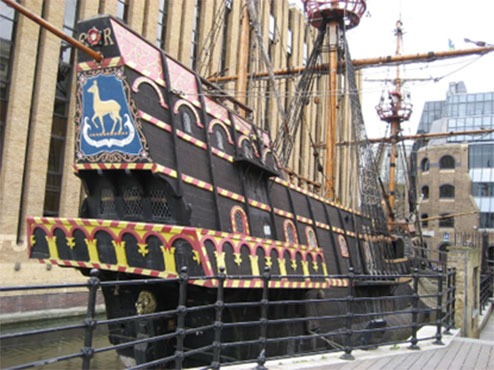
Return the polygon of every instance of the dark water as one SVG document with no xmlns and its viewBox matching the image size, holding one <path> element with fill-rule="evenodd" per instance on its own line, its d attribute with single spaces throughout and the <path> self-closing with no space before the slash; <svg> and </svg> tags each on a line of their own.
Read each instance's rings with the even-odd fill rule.
<svg viewBox="0 0 494 370">
<path fill-rule="evenodd" d="M 70 354 L 79 353 L 84 345 L 84 329 L 74 329 L 66 331 L 29 336 L 21 338 L 0 341 L 0 368 L 5 369 L 13 366 Z M 76 317 L 78 318 L 39 321 L 20 324 L 1 325 L 1 330 L 2 335 L 13 333 L 45 328 L 50 328 L 68 325 L 83 323 L 84 317 Z M 91 360 L 91 369 L 124 369 L 123 364 L 119 361 L 116 351 L 109 351 L 97 354 Z M 40 369 L 80 369 L 82 365 L 82 358 L 75 358 L 75 359 L 53 363 L 37 368 Z M 93 342 L 93 348 L 99 348 L 106 347 L 110 345 L 107 335 L 107 327 L 97 327 L 94 333 Z M 103 315 L 97 319 L 104 319 Z"/>
</svg>

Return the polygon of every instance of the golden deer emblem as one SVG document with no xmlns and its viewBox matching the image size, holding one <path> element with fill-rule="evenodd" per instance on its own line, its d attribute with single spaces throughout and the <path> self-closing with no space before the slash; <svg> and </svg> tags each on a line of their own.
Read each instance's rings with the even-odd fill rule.
<svg viewBox="0 0 494 370">
<path fill-rule="evenodd" d="M 117 123 L 119 124 L 119 129 L 118 133 L 122 131 L 122 120 L 120 116 L 120 112 L 121 108 L 120 104 L 115 100 L 111 99 L 107 100 L 101 100 L 98 86 L 97 81 L 94 81 L 92 85 L 88 88 L 88 92 L 93 94 L 93 104 L 94 114 L 91 119 L 94 127 L 97 128 L 98 126 L 96 119 L 98 118 L 100 123 L 102 133 L 105 133 L 104 122 L 103 117 L 107 115 L 113 120 L 113 124 L 111 132 L 113 134 L 115 130 Z"/>
</svg>

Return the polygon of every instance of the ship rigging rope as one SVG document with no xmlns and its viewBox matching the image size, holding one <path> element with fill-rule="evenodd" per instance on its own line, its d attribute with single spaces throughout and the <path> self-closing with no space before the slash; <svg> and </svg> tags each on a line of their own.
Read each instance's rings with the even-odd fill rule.
<svg viewBox="0 0 494 370">
<path fill-rule="evenodd" d="M 198 64 L 197 71 L 200 76 L 206 75 L 210 71 L 212 67 L 212 60 L 214 52 L 215 46 L 220 43 L 217 43 L 219 32 L 223 28 L 226 12 L 226 6 L 224 1 L 221 1 L 218 10 L 213 16 L 214 22 L 208 33 L 201 49 L 197 58 L 199 62 Z M 217 70 L 216 75 L 222 75 L 224 71 Z M 218 63 L 218 68 L 222 68 L 221 63 Z"/>
<path fill-rule="evenodd" d="M 386 232 L 387 228 L 385 215 L 382 207 L 383 195 L 378 182 L 379 173 L 373 155 L 370 143 L 366 133 L 363 119 L 362 110 L 358 96 L 355 75 L 355 71 L 352 63 L 345 32 L 343 32 L 343 40 L 345 56 L 345 70 L 351 109 L 351 123 L 355 137 L 359 140 L 359 144 L 355 148 L 356 152 L 357 166 L 359 174 L 359 185 L 362 210 L 373 218 L 374 224 L 378 232 Z"/>
<path fill-rule="evenodd" d="M 286 116 L 286 120 L 282 122 L 278 131 L 273 145 L 276 153 L 281 163 L 282 167 L 286 167 L 293 147 L 293 142 L 299 127 L 303 110 L 311 95 L 310 92 L 314 79 L 313 69 L 320 54 L 323 41 L 324 40 L 325 30 L 321 29 L 315 42 L 309 59 L 295 90 L 294 96 L 289 104 Z"/>
</svg>

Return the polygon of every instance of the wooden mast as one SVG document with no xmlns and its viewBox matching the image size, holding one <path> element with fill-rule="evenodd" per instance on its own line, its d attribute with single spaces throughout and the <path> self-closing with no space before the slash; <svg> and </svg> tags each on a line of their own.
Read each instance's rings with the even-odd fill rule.
<svg viewBox="0 0 494 370">
<path fill-rule="evenodd" d="M 336 162 L 335 158 L 336 150 L 336 132 L 337 110 L 337 79 L 338 57 L 338 38 L 340 24 L 338 20 L 333 20 L 328 23 L 326 32 L 329 39 L 329 76 L 328 107 L 328 111 L 326 129 L 326 138 L 325 185 L 325 194 L 330 198 L 334 197 L 335 174 Z"/>
<path fill-rule="evenodd" d="M 395 198 L 396 182 L 396 169 L 397 147 L 397 139 L 400 129 L 400 117 L 396 113 L 390 122 L 391 126 L 391 143 L 390 162 L 389 175 L 388 194 L 388 198 L 390 209 L 389 215 L 390 221 L 394 221 Z M 398 94 L 400 95 L 396 97 L 396 104 L 395 109 L 397 113 L 400 109 L 401 101 L 401 90 L 400 69 L 399 64 L 396 68 L 395 91 L 391 93 Z M 396 55 L 400 55 L 401 42 L 402 38 L 402 23 L 400 19 L 397 23 L 396 32 L 397 42 Z"/>
<path fill-rule="evenodd" d="M 400 65 L 396 65 L 396 77 L 394 83 L 394 90 L 390 92 L 387 98 L 382 98 L 377 108 L 377 112 L 381 119 L 389 123 L 391 127 L 391 135 L 390 139 L 391 145 L 390 153 L 389 172 L 388 188 L 389 222 L 392 223 L 395 219 L 396 179 L 396 160 L 398 156 L 397 149 L 398 137 L 400 130 L 401 122 L 408 120 L 411 114 L 412 108 L 411 104 L 407 103 L 402 95 L 400 73 Z M 401 19 L 396 22 L 396 28 L 395 32 L 397 41 L 396 52 L 396 56 L 400 56 L 401 52 L 401 44 L 403 32 Z"/>
<path fill-rule="evenodd" d="M 246 106 L 247 100 L 247 81 L 249 45 L 249 23 L 250 23 L 248 6 L 247 1 L 249 0 L 244 0 L 242 7 L 241 27 L 240 34 L 240 45 L 238 63 L 238 78 L 236 90 L 236 99 Z M 240 111 L 241 115 L 245 117 L 246 113 L 245 109 Z"/>
</svg>

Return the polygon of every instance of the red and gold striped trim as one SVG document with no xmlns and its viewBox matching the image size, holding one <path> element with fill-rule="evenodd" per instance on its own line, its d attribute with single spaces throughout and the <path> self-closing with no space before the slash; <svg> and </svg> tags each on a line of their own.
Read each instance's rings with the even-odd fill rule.
<svg viewBox="0 0 494 370">
<path fill-rule="evenodd" d="M 354 214 L 362 216 L 361 212 L 331 201 L 307 190 L 299 187 L 290 183 L 289 182 L 278 177 L 271 180 L 285 187 L 287 187 L 300 193 L 309 196 L 314 199 L 335 207 Z"/>
<path fill-rule="evenodd" d="M 197 139 L 190 135 L 180 130 L 177 130 L 177 136 L 186 141 L 202 149 L 206 150 L 208 148 L 207 147 L 206 143 L 202 142 L 203 141 Z"/>
<path fill-rule="evenodd" d="M 329 231 L 331 230 L 331 227 L 327 224 L 317 221 L 316 222 L 316 227 L 318 227 L 326 230 Z"/>
<path fill-rule="evenodd" d="M 161 271 L 148 269 L 125 266 L 121 266 L 117 265 L 102 263 L 97 263 L 78 261 L 74 261 L 59 259 L 38 259 L 41 263 L 72 267 L 81 268 L 93 268 L 106 270 L 113 271 L 123 272 L 133 274 L 143 275 L 162 278 L 166 279 L 170 279 L 177 278 L 178 274 L 174 272 Z"/>
<path fill-rule="evenodd" d="M 144 120 L 168 132 L 171 132 L 171 126 L 168 124 L 154 117 L 149 114 L 142 111 L 143 110 L 138 110 L 138 116 Z"/>
<path fill-rule="evenodd" d="M 233 156 L 230 155 L 213 147 L 211 150 L 212 153 L 220 158 L 232 163 L 234 162 L 234 160 Z"/>
<path fill-rule="evenodd" d="M 313 225 L 313 220 L 299 215 L 296 216 L 297 221 L 310 225 Z"/>
<path fill-rule="evenodd" d="M 250 199 L 248 199 L 248 204 L 253 207 L 266 211 L 270 212 L 271 211 L 271 207 L 268 205 L 258 201 Z"/>
<path fill-rule="evenodd" d="M 182 174 L 182 180 L 186 183 L 190 184 L 197 187 L 211 192 L 214 190 L 212 185 L 206 182 L 185 174 Z"/>
<path fill-rule="evenodd" d="M 280 216 L 291 219 L 294 219 L 294 215 L 292 213 L 279 209 L 275 207 L 274 209 L 274 213 Z"/>
<path fill-rule="evenodd" d="M 78 63 L 76 68 L 77 72 L 87 71 L 95 69 L 100 69 L 110 67 L 114 67 L 124 65 L 124 59 L 121 57 L 117 57 L 113 58 L 108 58 L 104 59 L 100 62 L 92 61 Z"/>
<path fill-rule="evenodd" d="M 222 196 L 236 201 L 244 203 L 245 201 L 245 197 L 239 194 L 229 191 L 218 186 L 217 189 L 217 193 Z"/>
</svg>

